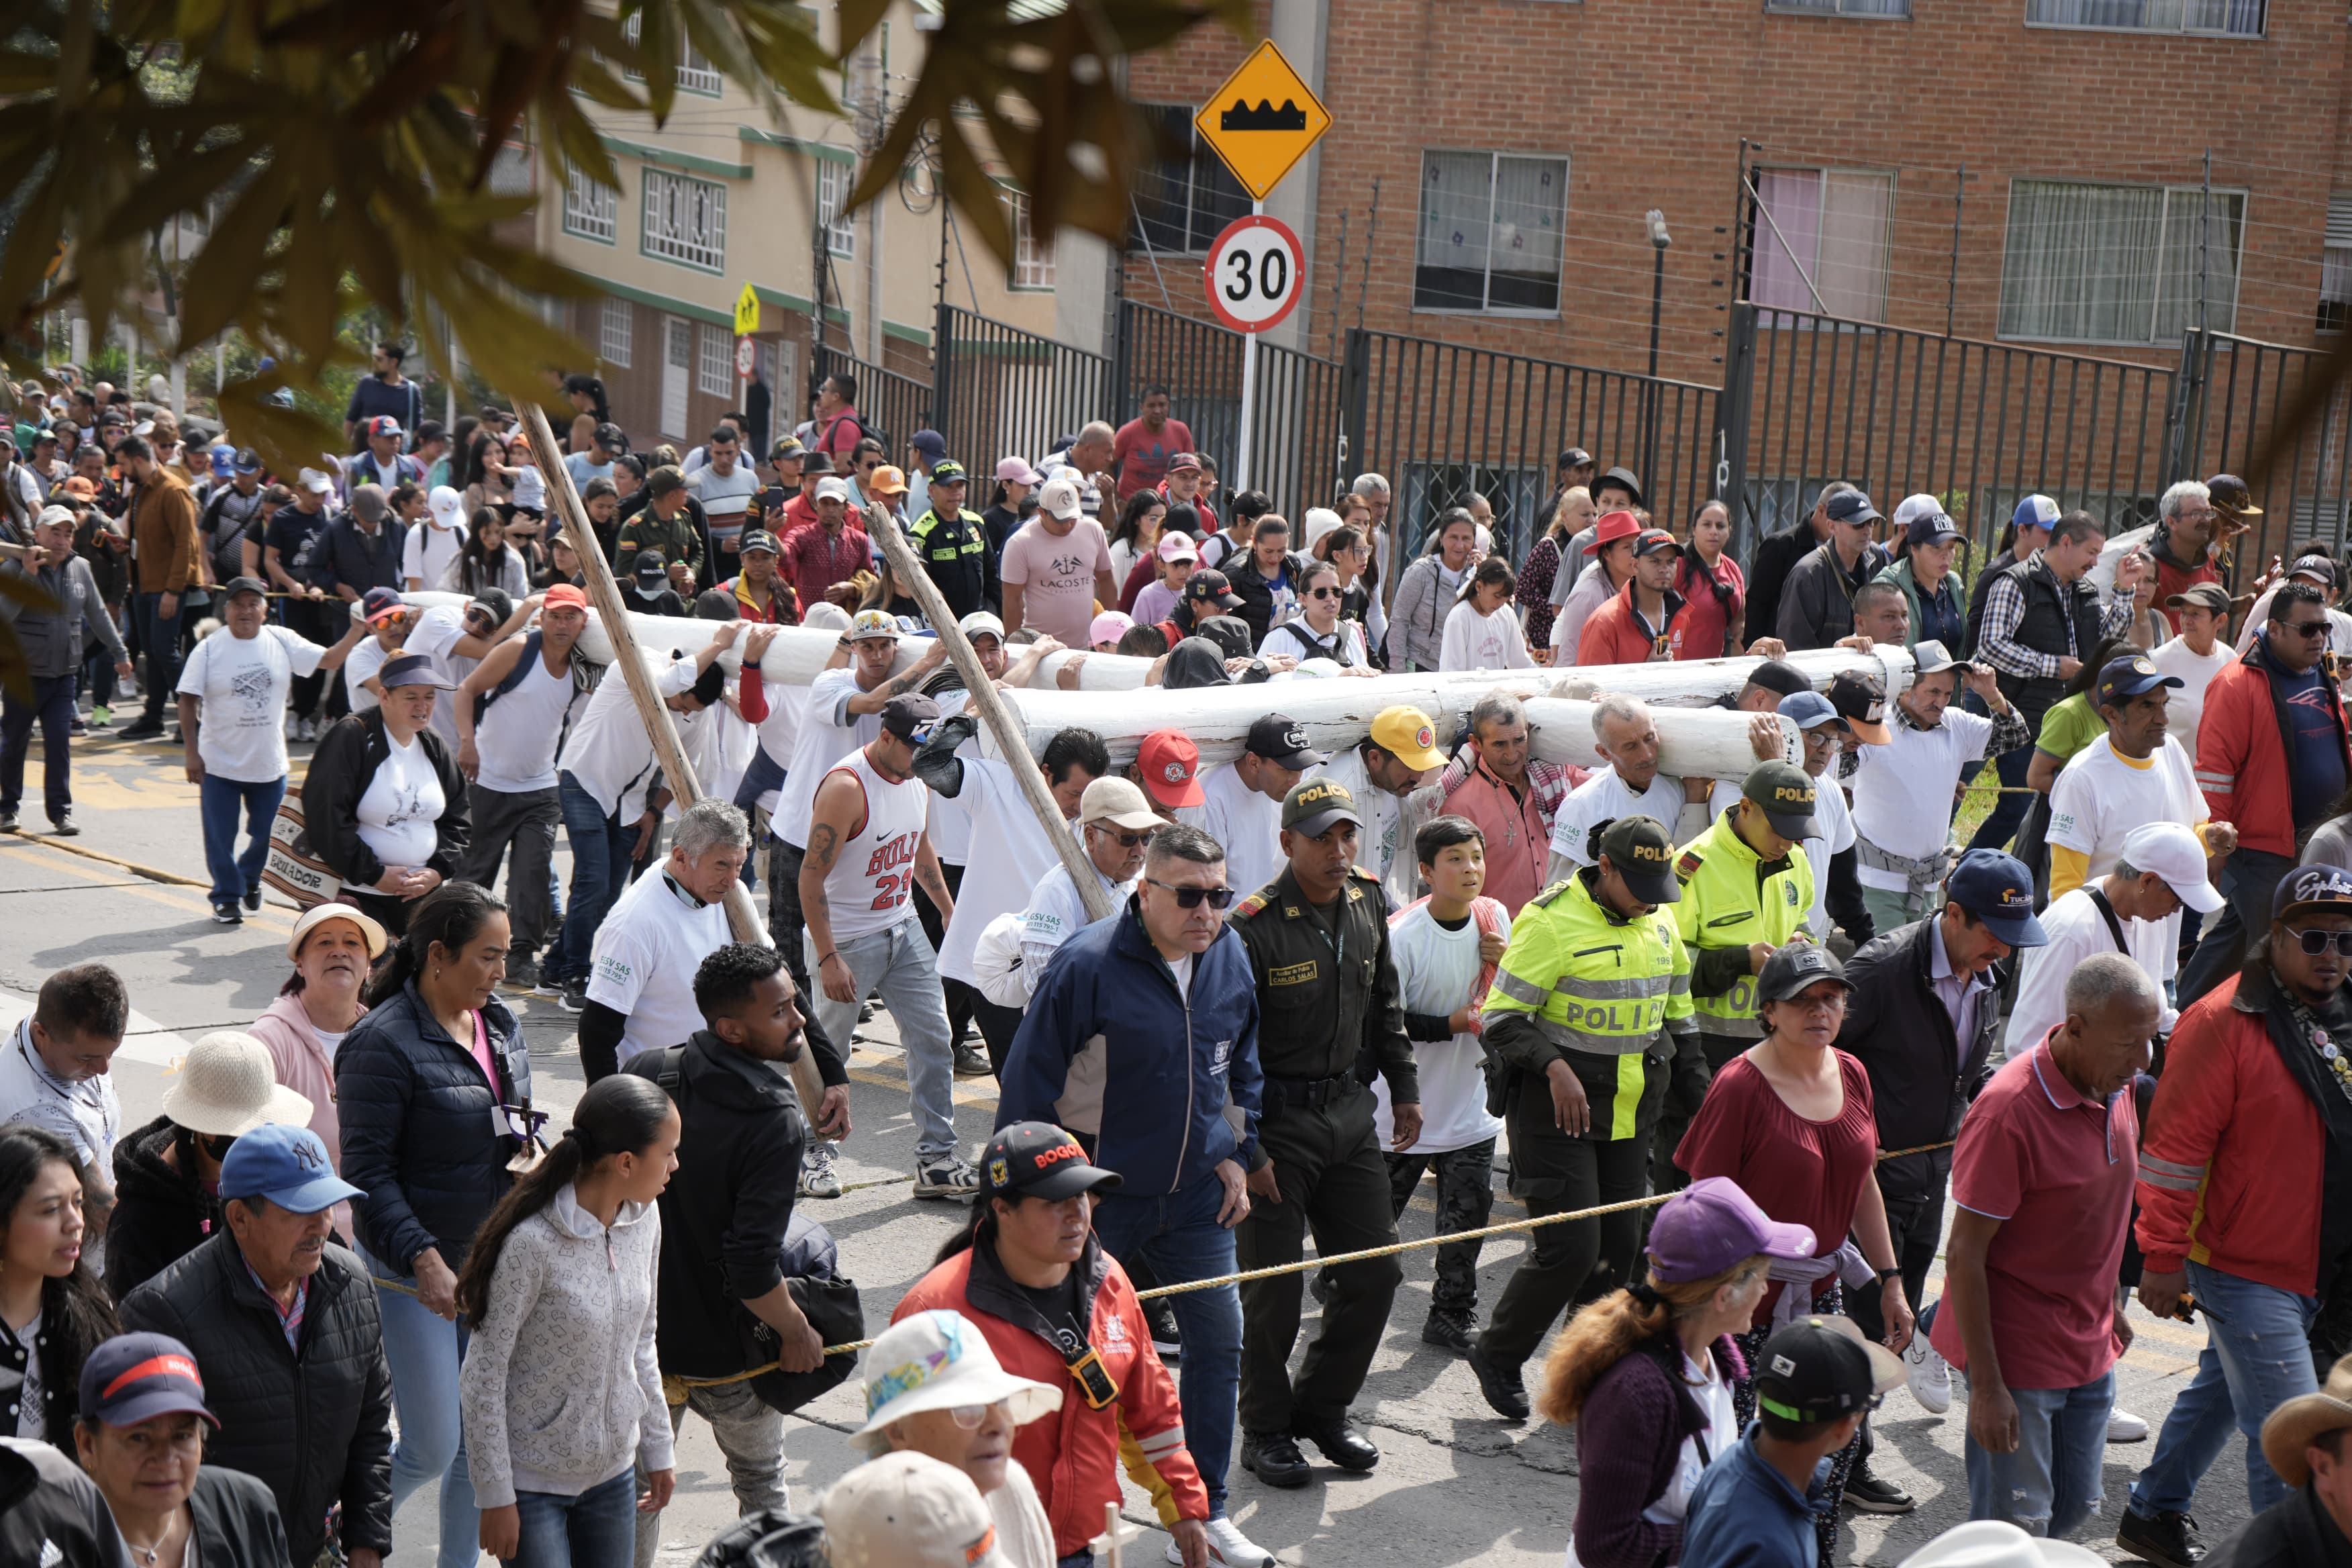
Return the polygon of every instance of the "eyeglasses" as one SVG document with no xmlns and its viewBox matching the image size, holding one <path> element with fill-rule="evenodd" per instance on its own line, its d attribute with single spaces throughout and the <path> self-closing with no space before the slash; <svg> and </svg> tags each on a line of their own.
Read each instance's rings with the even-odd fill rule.
<svg viewBox="0 0 2352 1568">
<path fill-rule="evenodd" d="M 955 1426 L 963 1430 L 970 1431 L 979 1429 L 992 1410 L 997 1407 L 997 1404 L 960 1405 L 950 1407 L 948 1412 Z"/>
<path fill-rule="evenodd" d="M 2352 930 L 2332 931 L 2324 930 L 2285 928 L 2288 934 L 2295 938 L 2305 954 L 2314 956 L 2324 954 L 2332 945 L 2339 955 L 2352 957 Z"/>
<path fill-rule="evenodd" d="M 1098 824 L 1089 825 L 1093 829 L 1116 841 L 1120 847 L 1130 850 L 1146 846 L 1152 835 L 1150 831 L 1140 832 L 1130 832 L 1118 830 Z M 1197 899 L 1192 902 L 1197 904 Z"/>
<path fill-rule="evenodd" d="M 2289 633 L 2307 639 L 2326 633 L 2331 623 L 2323 618 L 2310 621 L 2285 621 L 2278 623 L 2282 629 Z"/>
<path fill-rule="evenodd" d="M 1195 887 L 1176 887 L 1154 879 L 1145 878 L 1146 882 L 1172 893 L 1180 908 L 1189 910 L 1198 908 L 1205 899 L 1213 910 L 1224 910 L 1235 898 L 1235 890 L 1229 887 L 1208 888 Z"/>
<path fill-rule="evenodd" d="M 1307 590 L 1305 596 L 1313 599 L 1338 599 L 1343 596 L 1341 591 L 1335 587 L 1321 587 Z"/>
</svg>

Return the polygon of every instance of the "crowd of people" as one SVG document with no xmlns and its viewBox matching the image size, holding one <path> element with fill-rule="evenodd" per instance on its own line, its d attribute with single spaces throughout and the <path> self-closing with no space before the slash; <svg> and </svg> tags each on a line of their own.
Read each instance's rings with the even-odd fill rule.
<svg viewBox="0 0 2352 1568">
<path fill-rule="evenodd" d="M 684 1417 L 707 1423 L 747 1525 L 852 1563 L 1087 1564 L 1125 1476 L 1147 1490 L 1183 1568 L 1272 1564 L 1234 1516 L 1239 1500 L 1381 1461 L 1359 1405 L 1405 1275 L 1399 1221 L 1429 1178 L 1437 1235 L 1421 1342 L 1464 1361 L 1494 1416 L 1573 1427 L 1581 1458 L 1571 1563 L 1827 1566 L 1842 1513 L 1916 1507 L 1874 1458 L 1872 1414 L 1893 1389 L 1942 1416 L 1963 1384 L 1968 1529 L 2063 1537 L 2100 1511 L 2105 1449 L 2150 1434 L 2115 1397 L 2130 1295 L 2210 1336 L 2120 1512 L 2117 1544 L 2158 1568 L 2352 1559 L 2352 761 L 2335 662 L 2352 648 L 2335 552 L 2315 541 L 2231 588 L 2230 549 L 2258 510 L 2234 477 L 2172 485 L 2143 533 L 2026 495 L 1971 582 L 1958 568 L 1969 531 L 1927 494 L 1884 514 L 1844 481 L 1738 562 L 1724 503 L 1654 519 L 1639 476 L 1571 447 L 1522 540 L 1477 496 L 1423 518 L 1371 473 L 1292 523 L 1261 490 L 1228 493 L 1158 386 L 1130 423 L 1087 423 L 1035 463 L 870 435 L 845 374 L 761 458 L 733 414 L 690 451 L 635 452 L 593 376 L 572 376 L 563 475 L 544 475 L 497 410 L 440 428 L 385 342 L 348 410 L 349 451 L 278 481 L 257 457 L 102 384 L 30 384 L 0 467 L 0 572 L 47 592 L 3 596 L 33 677 L 0 702 L 0 829 L 16 831 L 35 725 L 52 829 L 72 833 L 71 742 L 142 702 L 123 738 L 174 741 L 198 795 L 214 920 L 236 926 L 277 886 L 299 903 L 280 996 L 250 1027 L 197 1039 L 152 1122 L 126 1131 L 109 1071 L 131 1001 L 101 963 L 54 973 L 0 1060 L 0 1541 L 38 1527 L 68 1562 L 375 1565 L 433 1486 L 439 1563 L 646 1568 L 659 1546 Z M 851 1032 L 878 1009 L 906 1060 L 914 1200 L 969 1207 L 859 1359 L 868 1326 L 814 1205 L 841 1196 Z M 988 755 L 934 600 L 992 684 L 1018 689 L 1065 649 L 1151 659 L 1144 689 L 1267 685 L 1229 764 L 1171 722 L 1118 763 L 1103 735 L 1064 728 L 1028 762 Z M 1549 668 L 1591 700 L 1592 741 L 1536 748 L 1521 675 L 1451 716 L 1391 702 L 1334 753 L 1280 710 L 1299 679 Z M 1667 773 L 1656 717 L 1612 670 L 1733 656 L 1753 763 L 1724 778 Z M 702 797 L 667 778 L 628 686 L 582 652 L 591 614 L 581 525 L 638 612 L 719 623 L 644 657 Z M 868 1461 L 798 1514 L 785 1479 L 783 1414 L 856 1376 Z M 535 1101 L 517 993 L 573 1015 L 586 1092 L 560 1129 Z M 2200 1533 L 2195 1492 L 2234 1426 L 2258 1519 L 2228 1547 Z M 1504 1280 L 1478 1277 L 1498 1178 L 1538 1226 Z M 771 679 L 761 659 L 785 626 L 838 639 L 809 684 Z M 956 1080 L 993 1079 L 994 1134 L 976 1149 L 957 1130 Z M 728 898 L 764 879 L 766 931 L 740 941 Z M 1902 648 L 1882 676 L 1791 655 Z M 898 579 L 891 530 L 929 581 Z"/>
</svg>

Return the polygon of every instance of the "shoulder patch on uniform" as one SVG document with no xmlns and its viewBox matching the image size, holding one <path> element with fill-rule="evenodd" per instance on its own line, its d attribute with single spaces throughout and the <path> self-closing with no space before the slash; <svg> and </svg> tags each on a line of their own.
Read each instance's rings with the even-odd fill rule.
<svg viewBox="0 0 2352 1568">
<path fill-rule="evenodd" d="M 1682 851 L 1675 861 L 1675 873 L 1679 879 L 1686 881 L 1695 876 L 1703 866 L 1705 857 L 1695 847 Z"/>
<path fill-rule="evenodd" d="M 1351 865 L 1349 868 L 1349 873 L 1351 878 L 1371 884 L 1378 884 L 1380 880 L 1379 877 L 1363 868 Z"/>
<path fill-rule="evenodd" d="M 1569 881 L 1563 880 L 1550 884 L 1528 901 L 1533 907 L 1547 907 L 1569 889 Z"/>
<path fill-rule="evenodd" d="M 1261 911 L 1267 906 L 1265 893 L 1262 890 L 1246 895 L 1235 905 L 1234 912 L 1235 916 L 1244 917 L 1253 916 Z"/>
</svg>

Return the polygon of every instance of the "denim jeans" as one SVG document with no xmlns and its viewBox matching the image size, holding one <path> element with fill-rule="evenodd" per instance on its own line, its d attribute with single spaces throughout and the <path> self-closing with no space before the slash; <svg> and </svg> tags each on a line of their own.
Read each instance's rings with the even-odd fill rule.
<svg viewBox="0 0 2352 1568">
<path fill-rule="evenodd" d="M 789 1492 L 784 1479 L 783 1426 L 782 1415 L 764 1404 L 744 1383 L 691 1388 L 686 1405 L 667 1407 L 674 1434 L 689 1410 L 705 1417 L 724 1459 L 740 1515 L 748 1516 L 768 1508 L 781 1511 L 789 1508 Z M 637 1568 L 650 1568 L 658 1552 L 662 1514 L 656 1512 L 635 1515 L 634 1561 Z"/>
<path fill-rule="evenodd" d="M 1205 1486 L 1212 1518 L 1224 1517 L 1237 1409 L 1243 1325 L 1239 1289 L 1230 1284 L 1214 1289 L 1181 1292 L 1165 1300 L 1177 1318 L 1183 1348 L 1178 1376 L 1187 1446 Z M 1217 1221 L 1223 1199 L 1223 1184 L 1213 1170 L 1172 1194 L 1132 1197 L 1112 1193 L 1098 1197 L 1092 1221 L 1101 1247 L 1132 1273 L 1141 1261 L 1161 1285 L 1173 1285 L 1234 1272 L 1235 1234 Z"/>
<path fill-rule="evenodd" d="M 857 1020 L 859 1000 L 877 990 L 895 1024 L 904 1050 L 919 1159 L 929 1160 L 957 1153 L 953 1120 L 953 1061 L 943 995 L 933 952 L 911 909 L 899 922 L 887 930 L 835 943 L 835 950 L 847 965 L 853 979 L 853 997 L 848 1003 L 835 1002 L 825 994 L 820 978 L 810 994 L 818 1022 L 846 1058 Z M 812 976 L 817 975 L 822 954 L 806 931 L 802 931 L 804 953 Z"/>
<path fill-rule="evenodd" d="M 2129 1508 L 2141 1516 L 2189 1511 L 2196 1486 L 2225 1445 L 2233 1426 L 2245 1435 L 2250 1507 L 2257 1514 L 2283 1499 L 2288 1489 L 2263 1456 L 2259 1434 L 2264 1417 L 2287 1399 L 2316 1391 L 2318 1385 L 2307 1337 L 2317 1306 L 2314 1300 L 2190 1262 L 2187 1263 L 2188 1289 L 2221 1316 L 2207 1315 L 2208 1341 L 2190 1384 L 2177 1396 L 2162 1426 L 2149 1463 L 2130 1489 Z"/>
<path fill-rule="evenodd" d="M 2228 902 L 2202 932 L 2197 949 L 2177 977 L 2178 1005 L 2184 1008 L 2241 969 L 2250 935 L 2268 932 L 2272 901 L 2278 883 L 2296 864 L 2293 858 L 2242 846 L 2231 855 L 2216 882 Z"/>
<path fill-rule="evenodd" d="M 1970 1520 L 2011 1522 L 2034 1537 L 2066 1537 L 2099 1510 L 2103 1493 L 2101 1479 L 2109 1415 L 2114 1405 L 2115 1377 L 2112 1370 L 2096 1380 L 2073 1388 L 2009 1391 L 2017 1409 L 2019 1445 L 2014 1452 L 1995 1455 L 1980 1447 L 1970 1434 L 1964 1444 Z"/>
<path fill-rule="evenodd" d="M 632 1568 L 637 1487 L 633 1468 L 576 1495 L 518 1490 L 517 1504 L 520 1527 L 516 1556 L 502 1560 L 512 1568 Z"/>
<path fill-rule="evenodd" d="M 550 963 L 543 967 L 560 979 L 584 978 L 588 973 L 593 940 L 600 924 L 625 884 L 635 833 L 608 815 L 568 771 L 559 774 L 558 804 L 572 860 L 568 909 Z"/>
<path fill-rule="evenodd" d="M 44 805 L 53 824 L 72 805 L 69 783 L 71 723 L 75 717 L 75 677 L 68 676 L 31 679 L 32 701 L 21 703 L 13 693 L 0 695 L 0 811 L 14 815 L 20 807 L 24 791 L 24 770 L 36 721 L 41 727 L 44 750 Z"/>
<path fill-rule="evenodd" d="M 762 747 L 757 749 L 732 797 L 732 803 L 750 818 L 761 796 L 772 790 L 780 789 L 785 779 L 785 767 Z M 740 877 L 746 888 L 756 890 L 759 885 L 757 867 L 760 858 L 755 845 L 753 853 L 747 857 Z"/>
<path fill-rule="evenodd" d="M 440 1482 L 438 1568 L 475 1568 L 479 1557 L 479 1514 L 465 1452 L 459 1409 L 459 1369 L 470 1335 L 465 1328 L 436 1316 L 411 1294 L 378 1288 L 384 1352 L 391 1373 L 398 1432 L 390 1458 L 394 1513 L 425 1484 Z M 373 1277 L 414 1287 L 415 1281 L 362 1249 L 360 1254 Z"/>
<path fill-rule="evenodd" d="M 233 781 L 207 772 L 200 786 L 200 811 L 206 862 L 212 879 L 210 900 L 216 906 L 235 903 L 248 891 L 258 888 L 268 851 L 268 834 L 288 784 L 283 777 L 257 783 Z M 239 811 L 245 814 L 248 843 L 241 856 L 236 847 Z"/>
<path fill-rule="evenodd" d="M 144 721 L 158 724 L 163 723 L 167 708 L 174 701 L 173 691 L 179 674 L 178 643 L 181 615 L 177 610 L 169 617 L 161 613 L 162 594 L 142 592 L 132 595 L 132 607 L 146 663 Z"/>
</svg>

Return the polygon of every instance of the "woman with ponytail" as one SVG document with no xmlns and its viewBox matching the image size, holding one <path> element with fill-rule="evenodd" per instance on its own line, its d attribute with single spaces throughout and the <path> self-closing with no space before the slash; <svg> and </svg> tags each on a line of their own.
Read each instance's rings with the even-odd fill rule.
<svg viewBox="0 0 2352 1568">
<path fill-rule="evenodd" d="M 656 1204 L 675 1168 L 682 1122 L 667 1094 L 654 1080 L 622 1073 L 592 1084 L 575 1110 L 572 1126 L 484 1220 L 456 1285 L 460 1321 L 473 1334 L 459 1383 L 462 1422 L 478 1505 L 480 1548 L 520 1568 L 627 1568 L 634 1557 L 636 1511 L 665 1507 L 674 1484 L 671 1431 L 656 1345 L 656 1306 L 662 1226 Z M 650 1490 L 640 1504 L 633 1471 L 642 1465 Z"/>
<path fill-rule="evenodd" d="M 459 1420 L 459 1369 L 471 1328 L 457 1319 L 457 1279 L 474 1238 L 515 1183 L 509 1164 L 530 1147 L 530 1070 L 518 1021 L 498 994 L 511 931 L 505 906 L 479 885 L 451 880 L 413 902 L 404 936 L 383 960 L 364 996 L 369 1007 L 336 1050 L 335 1077 L 344 1178 L 364 1194 L 352 1204 L 356 1247 L 377 1281 L 385 1353 L 391 1370 L 400 1431 L 391 1457 L 394 1510 L 430 1481 L 439 1481 L 439 1568 L 474 1568 L 479 1524 Z"/>
<path fill-rule="evenodd" d="M 1741 568 L 1727 552 L 1732 527 L 1725 502 L 1709 499 L 1694 514 L 1671 586 L 1685 599 L 1682 636 L 1675 658 L 1699 659 L 1738 655 L 1745 646 L 1746 583 Z"/>
<path fill-rule="evenodd" d="M 1553 1344 L 1538 1408 L 1547 1420 L 1577 1426 L 1582 1477 L 1569 1561 L 1571 1568 L 1646 1568 L 1680 1562 L 1688 1498 L 1705 1467 L 1739 1440 L 1732 1388 L 1748 1372 L 1731 1336 L 1746 1331 L 1764 1290 L 1771 1259 L 1809 1259 L 1815 1247 L 1809 1228 L 1774 1222 L 1732 1181 L 1716 1176 L 1696 1182 L 1660 1206 L 1648 1241 L 1646 1278 L 1582 1308 Z"/>
</svg>

